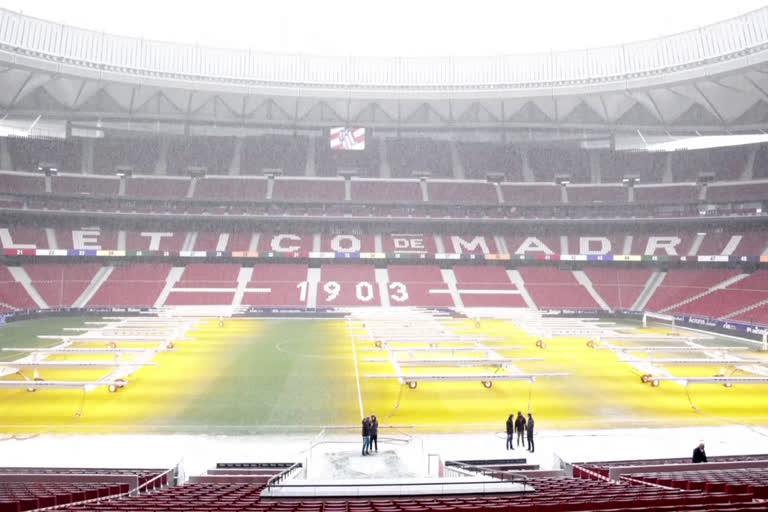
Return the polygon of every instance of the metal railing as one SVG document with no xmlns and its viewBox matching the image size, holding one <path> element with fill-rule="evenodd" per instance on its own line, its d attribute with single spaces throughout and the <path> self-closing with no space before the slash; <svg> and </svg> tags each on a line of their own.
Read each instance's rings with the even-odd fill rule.
<svg viewBox="0 0 768 512">
<path fill-rule="evenodd" d="M 469 89 L 520 88 L 550 86 L 554 87 L 639 78 L 693 68 L 741 57 L 768 48 L 768 6 L 715 24 L 664 37 L 618 45 L 569 51 L 478 57 L 373 57 L 272 54 L 243 49 L 223 49 L 156 41 L 97 32 L 35 18 L 0 8 L 0 49 L 13 54 L 54 61 L 60 64 L 156 77 L 248 85 L 265 84 L 304 87 L 319 85 L 334 87 L 373 89 Z"/>
</svg>

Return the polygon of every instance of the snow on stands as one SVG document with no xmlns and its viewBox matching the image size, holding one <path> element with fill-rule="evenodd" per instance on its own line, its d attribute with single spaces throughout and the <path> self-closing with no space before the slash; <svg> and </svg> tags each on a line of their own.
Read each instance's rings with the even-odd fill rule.
<svg viewBox="0 0 768 512">
<path fill-rule="evenodd" d="M 337 265 L 327 264 L 321 266 L 320 281 L 317 292 L 317 307 L 338 306 L 381 306 L 381 300 L 375 273 L 375 267 L 371 264 L 355 264 Z"/>
<path fill-rule="evenodd" d="M 162 263 L 138 263 L 115 266 L 108 278 L 95 293 L 88 303 L 89 307 L 102 307 L 106 306 L 121 307 L 147 307 L 153 305 L 165 286 L 167 277 L 173 265 Z"/>
<path fill-rule="evenodd" d="M 71 307 L 91 282 L 102 265 L 91 263 L 86 264 L 76 263 L 68 264 L 58 263 L 36 263 L 23 265 L 31 279 L 32 284 L 49 307 Z"/>
<path fill-rule="evenodd" d="M 308 264 L 288 264 L 254 264 L 251 278 L 246 287 L 242 302 L 243 305 L 259 306 L 296 307 L 306 306 L 306 284 L 303 298 L 301 292 L 301 283 L 306 283 L 308 278 Z"/>
<path fill-rule="evenodd" d="M 181 199 L 186 198 L 191 179 L 188 178 L 158 177 L 134 176 L 129 179 L 125 180 L 125 197 L 160 199 Z"/>
<path fill-rule="evenodd" d="M 78 196 L 105 197 L 117 197 L 120 184 L 120 179 L 116 177 L 106 177 L 74 175 L 58 175 L 51 177 L 51 192 L 55 195 Z"/>
<path fill-rule="evenodd" d="M 607 267 L 597 267 L 595 268 L 585 268 L 584 271 L 592 283 L 594 288 L 597 292 L 612 309 L 631 309 L 651 276 L 653 270 L 645 269 L 631 269 Z"/>
<path fill-rule="evenodd" d="M 418 202 L 422 201 L 422 193 L 419 180 L 369 180 L 353 178 L 351 181 L 351 201 L 378 202 Z"/>
<path fill-rule="evenodd" d="M 266 178 L 246 177 L 217 177 L 206 177 L 197 181 L 193 197 L 196 199 L 211 200 L 223 199 L 229 201 L 245 201 L 266 200 L 267 182 Z"/>
<path fill-rule="evenodd" d="M 464 307 L 528 307 L 517 288 L 510 280 L 505 268 L 500 266 L 474 266 L 458 265 L 453 267 L 453 271 L 456 278 L 458 292 Z"/>
<path fill-rule="evenodd" d="M 455 203 L 478 204 L 498 204 L 498 196 L 494 185 L 487 182 L 464 182 L 458 183 L 454 181 L 428 181 L 427 185 L 429 201 L 431 202 L 457 204 Z"/>
</svg>

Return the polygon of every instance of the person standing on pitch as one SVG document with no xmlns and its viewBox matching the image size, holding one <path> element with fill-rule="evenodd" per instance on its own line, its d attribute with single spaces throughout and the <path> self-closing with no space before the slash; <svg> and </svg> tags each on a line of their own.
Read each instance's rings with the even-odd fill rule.
<svg viewBox="0 0 768 512">
<path fill-rule="evenodd" d="M 362 454 L 363 456 L 368 455 L 370 447 L 370 417 L 365 417 L 362 421 L 362 435 L 363 441 Z"/>
<path fill-rule="evenodd" d="M 534 425 L 535 423 L 531 413 L 528 413 L 528 419 L 526 425 L 527 438 L 528 446 L 528 451 L 534 452 Z"/>
<path fill-rule="evenodd" d="M 377 443 L 378 435 L 378 426 L 379 426 L 377 418 L 375 415 L 371 415 L 370 431 L 370 435 L 369 452 L 370 448 L 374 448 L 374 451 L 378 452 L 378 441 Z"/>
<path fill-rule="evenodd" d="M 693 450 L 692 463 L 707 463 L 707 456 L 705 450 L 705 446 L 703 442 L 699 442 L 701 443 Z"/>
<path fill-rule="evenodd" d="M 526 425 L 526 421 L 521 412 L 519 410 L 515 422 L 515 430 L 517 433 L 517 444 L 519 447 L 521 445 L 525 446 L 524 438 L 523 436 L 525 429 Z"/>
<path fill-rule="evenodd" d="M 515 425 L 514 414 L 510 414 L 506 422 L 506 450 L 514 450 L 513 444 L 514 438 L 514 431 Z"/>
</svg>

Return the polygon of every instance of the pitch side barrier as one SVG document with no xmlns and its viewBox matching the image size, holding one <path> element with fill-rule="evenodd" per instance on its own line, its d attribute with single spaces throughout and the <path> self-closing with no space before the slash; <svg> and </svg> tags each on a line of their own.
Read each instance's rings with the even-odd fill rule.
<svg viewBox="0 0 768 512">
<path fill-rule="evenodd" d="M 101 316 L 105 315 L 130 317 L 151 311 L 150 308 L 105 308 L 59 308 L 37 309 L 20 310 L 3 313 L 0 317 L 0 324 L 8 323 L 17 321 L 48 317 L 85 316 Z"/>
<path fill-rule="evenodd" d="M 733 336 L 763 343 L 764 347 L 768 338 L 768 326 L 760 324 L 734 321 L 713 319 L 706 317 L 691 315 L 677 315 L 673 314 L 669 316 L 674 318 L 675 325 L 692 329 L 696 329 L 726 336 Z M 612 313 L 597 309 L 545 309 L 540 311 L 544 317 L 566 317 L 575 318 L 598 317 L 603 319 L 618 318 L 630 318 L 638 320 L 642 320 L 645 311 L 625 310 L 616 310 Z"/>
</svg>

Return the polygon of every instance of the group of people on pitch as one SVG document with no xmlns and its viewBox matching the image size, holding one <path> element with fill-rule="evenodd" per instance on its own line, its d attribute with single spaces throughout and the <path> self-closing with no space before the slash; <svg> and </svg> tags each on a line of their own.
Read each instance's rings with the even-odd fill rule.
<svg viewBox="0 0 768 512">
<path fill-rule="evenodd" d="M 517 418 L 511 413 L 506 422 L 506 450 L 514 450 L 513 441 L 514 433 L 517 432 L 517 446 L 523 445 L 525 448 L 525 443 L 523 437 L 525 432 L 528 445 L 526 449 L 530 452 L 534 452 L 534 427 L 535 423 L 531 413 L 528 413 L 527 421 L 520 411 L 517 412 Z"/>
<path fill-rule="evenodd" d="M 372 447 L 376 453 L 378 450 L 378 421 L 375 415 L 365 417 L 362 421 L 362 434 L 363 440 L 362 455 L 365 456 L 370 454 Z"/>
</svg>

